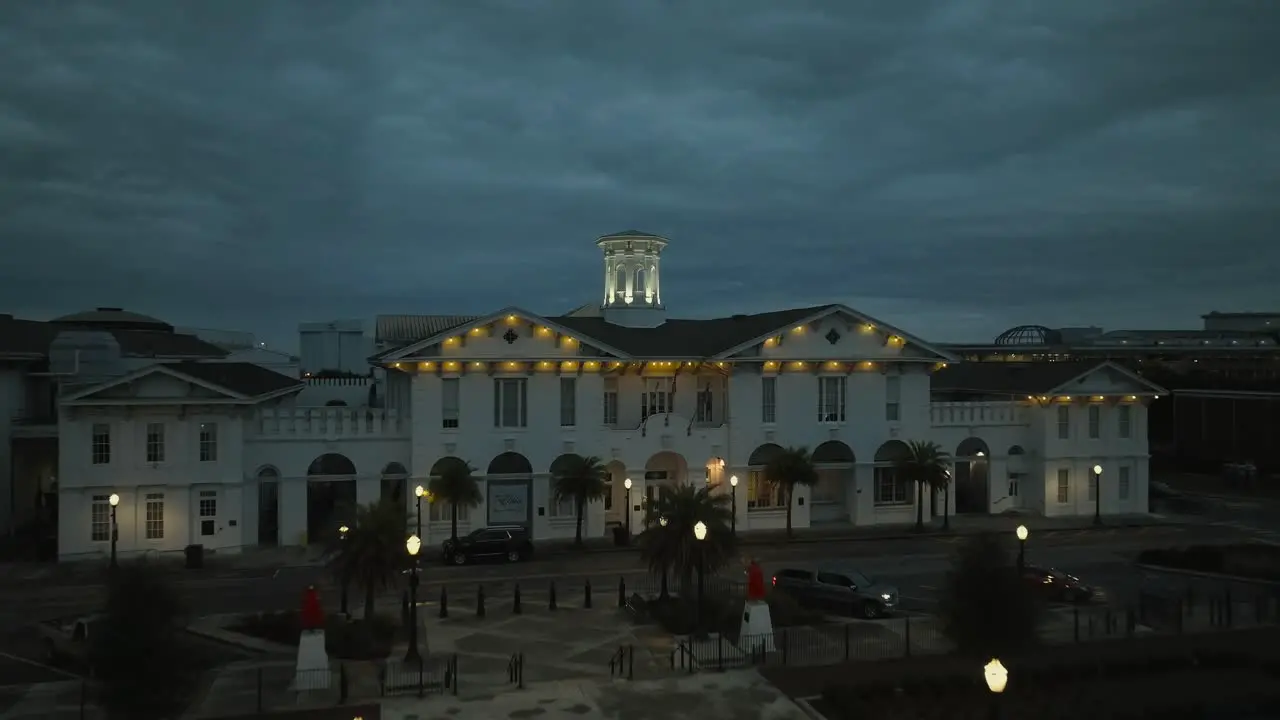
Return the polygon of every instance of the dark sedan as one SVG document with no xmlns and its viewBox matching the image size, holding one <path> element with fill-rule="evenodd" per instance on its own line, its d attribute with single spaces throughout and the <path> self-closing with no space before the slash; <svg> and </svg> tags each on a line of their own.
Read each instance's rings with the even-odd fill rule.
<svg viewBox="0 0 1280 720">
<path fill-rule="evenodd" d="M 1056 569 L 1028 566 L 1023 570 L 1023 578 L 1037 594 L 1052 602 L 1085 603 L 1090 602 L 1102 596 L 1101 591 L 1084 583 L 1077 577 Z"/>
</svg>

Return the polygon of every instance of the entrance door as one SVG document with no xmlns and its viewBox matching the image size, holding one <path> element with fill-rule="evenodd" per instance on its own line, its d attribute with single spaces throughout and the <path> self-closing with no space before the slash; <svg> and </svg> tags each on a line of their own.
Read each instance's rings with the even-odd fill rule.
<svg viewBox="0 0 1280 720">
<path fill-rule="evenodd" d="M 955 468 L 955 508 L 957 514 L 985 514 L 989 512 L 988 486 L 988 465 L 985 461 L 975 460 L 957 462 Z"/>
<path fill-rule="evenodd" d="M 279 484 L 275 481 L 259 481 L 258 529 L 258 545 L 276 547 L 279 543 Z"/>
</svg>

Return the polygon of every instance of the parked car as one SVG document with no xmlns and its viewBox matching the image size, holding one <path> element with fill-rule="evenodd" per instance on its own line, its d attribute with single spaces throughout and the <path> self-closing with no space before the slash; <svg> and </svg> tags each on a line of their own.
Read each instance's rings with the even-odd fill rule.
<svg viewBox="0 0 1280 720">
<path fill-rule="evenodd" d="M 1086 603 L 1102 596 L 1101 591 L 1084 583 L 1079 578 L 1056 569 L 1028 566 L 1023 569 L 1023 578 L 1034 590 L 1048 600 L 1054 602 Z"/>
<path fill-rule="evenodd" d="M 894 587 L 878 583 L 859 572 L 850 570 L 820 570 L 814 571 L 788 568 L 779 570 L 772 578 L 772 584 L 778 590 L 794 598 L 803 605 L 840 613 L 848 613 L 865 618 L 876 618 L 895 612 L 898 606 L 898 589 Z"/>
<path fill-rule="evenodd" d="M 65 618 L 41 621 L 37 626 L 42 639 L 47 659 L 50 663 L 69 661 L 82 664 L 88 660 L 90 635 L 100 616 L 86 616 L 88 617 Z"/>
<path fill-rule="evenodd" d="M 456 545 L 452 539 L 445 540 L 442 547 L 444 561 L 457 565 L 462 565 L 477 559 L 488 558 L 504 558 L 508 563 L 531 559 L 533 552 L 533 546 L 528 528 L 512 525 L 514 526 L 496 526 L 480 529 L 458 538 Z"/>
</svg>

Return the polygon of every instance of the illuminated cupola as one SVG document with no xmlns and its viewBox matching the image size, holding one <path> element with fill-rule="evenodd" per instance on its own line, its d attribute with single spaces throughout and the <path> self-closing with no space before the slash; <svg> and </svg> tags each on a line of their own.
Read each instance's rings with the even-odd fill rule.
<svg viewBox="0 0 1280 720">
<path fill-rule="evenodd" d="M 605 276 L 604 297 L 601 308 L 604 319 L 613 324 L 632 327 L 657 327 L 665 321 L 665 309 L 662 303 L 660 277 L 660 256 L 668 241 L 657 235 L 636 231 L 625 231 L 600 237 L 596 244 L 603 251 Z"/>
</svg>

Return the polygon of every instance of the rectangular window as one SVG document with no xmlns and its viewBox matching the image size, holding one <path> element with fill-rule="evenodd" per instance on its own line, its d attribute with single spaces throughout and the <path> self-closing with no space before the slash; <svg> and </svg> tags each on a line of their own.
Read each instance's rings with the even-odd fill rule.
<svg viewBox="0 0 1280 720">
<path fill-rule="evenodd" d="M 164 462 L 165 456 L 165 425 L 162 423 L 148 423 L 146 429 L 146 461 L 150 463 L 159 463 Z"/>
<path fill-rule="evenodd" d="M 603 423 L 608 426 L 615 426 L 618 422 L 618 392 L 616 383 L 611 386 L 607 385 L 603 397 Z"/>
<path fill-rule="evenodd" d="M 613 506 L 613 486 L 611 480 L 606 480 L 604 487 L 603 501 L 604 505 L 604 510 L 607 512 L 612 510 Z"/>
<path fill-rule="evenodd" d="M 810 502 L 815 503 L 843 503 L 845 486 L 849 484 L 845 479 L 852 471 L 841 468 L 833 468 L 821 467 L 816 470 L 819 481 L 812 487 Z"/>
<path fill-rule="evenodd" d="M 500 378 L 494 380 L 494 427 L 515 428 L 527 427 L 527 378 Z"/>
<path fill-rule="evenodd" d="M 845 405 L 846 377 L 841 376 L 837 377 L 819 377 L 819 399 L 818 416 L 820 422 L 845 422 Z"/>
<path fill-rule="evenodd" d="M 441 501 L 430 502 L 428 516 L 431 522 L 449 522 L 452 518 L 449 503 Z M 467 522 L 469 517 L 469 506 L 463 505 L 458 507 L 458 520 L 460 523 Z"/>
<path fill-rule="evenodd" d="M 885 380 L 886 393 L 885 420 L 892 422 L 896 422 L 900 420 L 900 404 L 901 378 L 897 376 L 888 376 Z"/>
<path fill-rule="evenodd" d="M 900 479 L 899 469 L 892 467 L 879 467 L 874 470 L 875 483 L 874 500 L 875 505 L 911 505 L 914 499 L 909 481 Z"/>
<path fill-rule="evenodd" d="M 148 493 L 145 497 L 145 539 L 150 540 L 159 540 L 164 538 L 164 495 L 160 493 Z"/>
<path fill-rule="evenodd" d="M 761 411 L 762 415 L 761 420 L 763 424 L 772 424 L 776 422 L 776 395 L 777 377 L 762 377 L 762 398 Z"/>
<path fill-rule="evenodd" d="M 92 453 L 92 464 L 96 465 L 105 464 L 109 464 L 111 459 L 111 440 L 110 425 L 105 423 L 97 423 L 92 426 L 92 441 L 91 445 Z"/>
<path fill-rule="evenodd" d="M 460 422 L 460 378 L 445 378 L 442 380 L 441 395 L 442 429 L 458 429 Z"/>
<path fill-rule="evenodd" d="M 199 431 L 199 458 L 200 462 L 216 462 L 218 458 L 218 427 L 216 423 L 201 423 Z"/>
<path fill-rule="evenodd" d="M 1118 495 L 1120 500 L 1128 500 L 1130 496 L 1130 475 L 1131 467 L 1123 466 L 1118 469 Z"/>
<path fill-rule="evenodd" d="M 1088 427 L 1089 439 L 1100 439 L 1101 414 L 1101 406 L 1097 405 L 1090 405 L 1088 408 Z"/>
<path fill-rule="evenodd" d="M 705 388 L 699 389 L 696 396 L 696 421 L 700 423 L 710 423 L 714 422 L 714 395 L 710 387 L 710 385 Z"/>
<path fill-rule="evenodd" d="M 573 497 L 562 498 L 556 499 L 553 494 L 550 499 L 548 510 L 549 517 L 564 518 L 574 518 L 576 514 L 576 510 L 574 505 L 575 501 Z"/>
<path fill-rule="evenodd" d="M 1070 408 L 1066 405 L 1060 405 L 1056 407 L 1057 425 L 1057 433 L 1059 439 L 1069 439 L 1070 435 Z"/>
<path fill-rule="evenodd" d="M 1132 405 L 1121 405 L 1117 407 L 1118 415 L 1118 436 L 1123 439 L 1127 439 L 1131 438 L 1132 428 Z"/>
<path fill-rule="evenodd" d="M 766 479 L 762 470 L 749 470 L 748 474 L 747 495 L 747 503 L 748 509 L 771 509 L 784 507 L 781 488 Z"/>
<path fill-rule="evenodd" d="M 91 510 L 91 542 L 108 542 L 110 538 L 110 510 L 109 495 L 96 495 L 92 497 Z"/>
<path fill-rule="evenodd" d="M 1056 498 L 1058 503 L 1063 504 L 1070 502 L 1070 469 L 1062 468 L 1057 471 L 1057 489 Z"/>
<path fill-rule="evenodd" d="M 198 511 L 200 522 L 200 536 L 213 536 L 216 532 L 217 504 L 217 490 L 202 490 L 199 492 Z"/>
<path fill-rule="evenodd" d="M 576 378 L 566 378 L 560 378 L 560 426 L 565 427 L 576 426 Z"/>
<path fill-rule="evenodd" d="M 1008 474 L 1008 497 L 1018 497 L 1021 483 L 1027 476 L 1027 473 L 1020 473 L 1012 472 Z"/>
<path fill-rule="evenodd" d="M 642 420 L 652 415 L 663 414 L 667 412 L 669 397 L 669 393 L 664 390 L 655 390 L 641 393 L 641 402 Z"/>
</svg>

